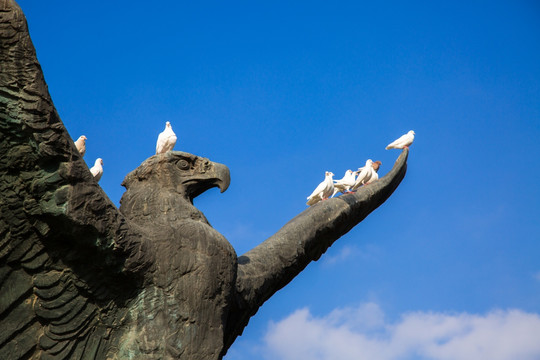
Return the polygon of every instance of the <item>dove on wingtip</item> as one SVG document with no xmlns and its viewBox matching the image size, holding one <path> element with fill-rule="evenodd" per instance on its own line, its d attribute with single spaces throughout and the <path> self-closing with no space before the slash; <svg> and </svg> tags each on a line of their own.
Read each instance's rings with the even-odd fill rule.
<svg viewBox="0 0 540 360">
<path fill-rule="evenodd" d="M 400 149 L 407 148 L 412 144 L 414 140 L 415 132 L 411 129 L 409 132 L 388 145 L 385 149 Z"/>
</svg>

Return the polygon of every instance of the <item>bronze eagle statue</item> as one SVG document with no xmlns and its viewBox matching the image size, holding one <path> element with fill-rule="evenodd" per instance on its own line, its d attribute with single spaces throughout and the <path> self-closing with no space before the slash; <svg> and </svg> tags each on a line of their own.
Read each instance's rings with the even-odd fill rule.
<svg viewBox="0 0 540 360">
<path fill-rule="evenodd" d="M 391 171 L 378 181 L 355 192 L 318 203 L 293 218 L 275 234 L 245 254 L 238 256 L 229 242 L 211 226 L 203 214 L 193 204 L 194 198 L 213 186 L 225 191 L 231 181 L 227 166 L 191 154 L 174 151 L 152 156 L 125 177 L 123 184 L 126 188 L 118 210 L 94 179 L 66 130 L 53 104 L 29 35 L 25 18 L 19 6 L 12 0 L 0 0 L 0 359 L 221 359 L 263 303 L 327 250 L 333 242 L 350 230 L 390 196 L 405 176 L 408 150 L 403 150 Z"/>
</svg>

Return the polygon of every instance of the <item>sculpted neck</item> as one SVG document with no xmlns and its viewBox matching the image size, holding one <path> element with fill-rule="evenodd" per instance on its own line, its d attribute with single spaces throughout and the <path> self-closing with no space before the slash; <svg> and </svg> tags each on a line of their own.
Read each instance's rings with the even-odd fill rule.
<svg viewBox="0 0 540 360">
<path fill-rule="evenodd" d="M 169 186 L 165 187 L 153 182 L 142 182 L 137 184 L 133 184 L 122 196 L 120 210 L 127 218 L 139 224 L 150 224 L 154 227 L 158 225 L 165 225 L 169 226 L 178 221 L 200 221 L 206 224 L 209 224 L 203 213 L 196 208 L 182 187 L 180 186 L 173 187 Z"/>
</svg>

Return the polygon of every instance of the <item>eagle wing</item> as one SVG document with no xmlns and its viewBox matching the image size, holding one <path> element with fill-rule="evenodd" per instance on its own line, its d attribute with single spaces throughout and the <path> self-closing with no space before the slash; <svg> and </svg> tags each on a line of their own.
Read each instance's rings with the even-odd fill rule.
<svg viewBox="0 0 540 360">
<path fill-rule="evenodd" d="M 238 258 L 238 272 L 236 285 L 237 295 L 237 307 L 231 316 L 228 325 L 226 343 L 230 346 L 236 337 L 241 334 L 250 319 L 257 311 L 259 307 L 277 291 L 286 285 L 312 261 L 316 260 L 339 238 L 344 235 L 379 206 L 385 202 L 399 185 L 406 174 L 408 153 L 406 148 L 398 158 L 391 171 L 378 181 L 366 187 L 359 189 L 356 193 L 327 200 L 318 206 L 310 207 L 285 224 L 278 232 L 254 248 Z"/>
<path fill-rule="evenodd" d="M 106 351 L 114 347 L 115 335 L 127 313 L 127 305 L 140 287 L 142 270 L 151 262 L 151 257 L 139 235 L 130 226 L 95 181 L 57 114 L 51 99 L 29 35 L 25 18 L 17 4 L 11 0 L 0 0 L 0 155 L 0 301 L 0 359 L 41 358 L 60 359 L 93 358 L 106 358 Z"/>
</svg>

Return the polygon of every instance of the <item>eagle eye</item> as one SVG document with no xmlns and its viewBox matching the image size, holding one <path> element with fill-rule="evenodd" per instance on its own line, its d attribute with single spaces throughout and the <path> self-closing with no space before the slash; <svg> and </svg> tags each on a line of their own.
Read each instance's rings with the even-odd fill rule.
<svg viewBox="0 0 540 360">
<path fill-rule="evenodd" d="M 177 166 L 182 170 L 186 170 L 190 168 L 189 162 L 183 159 L 178 161 Z"/>
</svg>

